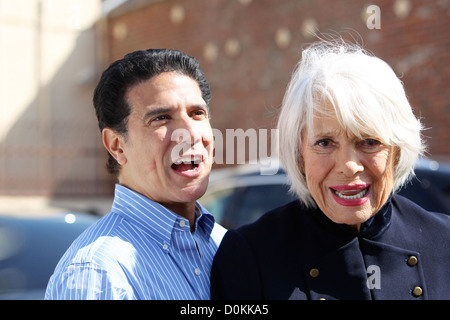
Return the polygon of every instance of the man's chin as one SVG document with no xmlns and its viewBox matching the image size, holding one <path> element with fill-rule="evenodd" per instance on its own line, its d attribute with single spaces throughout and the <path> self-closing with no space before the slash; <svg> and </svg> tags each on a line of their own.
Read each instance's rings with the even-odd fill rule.
<svg viewBox="0 0 450 320">
<path fill-rule="evenodd" d="M 203 181 L 196 180 L 184 185 L 173 186 L 173 190 L 180 202 L 188 202 L 195 201 L 202 197 L 205 193 L 207 189 L 208 183 L 208 178 L 201 180 Z"/>
</svg>

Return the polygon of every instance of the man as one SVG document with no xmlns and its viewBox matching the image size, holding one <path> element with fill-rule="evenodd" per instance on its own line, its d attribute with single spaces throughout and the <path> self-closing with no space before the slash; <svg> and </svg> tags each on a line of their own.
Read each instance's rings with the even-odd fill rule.
<svg viewBox="0 0 450 320">
<path fill-rule="evenodd" d="M 195 59 L 179 51 L 150 49 L 131 53 L 113 64 L 104 72 L 94 93 L 94 104 L 104 144 L 109 153 L 108 171 L 119 176 L 112 211 L 88 229 L 75 241 L 62 258 L 49 281 L 45 299 L 209 299 L 209 276 L 213 257 L 225 230 L 215 223 L 213 217 L 196 200 L 202 196 L 206 190 L 212 163 L 213 137 L 209 121 L 210 90 L 204 75 Z"/>
</svg>

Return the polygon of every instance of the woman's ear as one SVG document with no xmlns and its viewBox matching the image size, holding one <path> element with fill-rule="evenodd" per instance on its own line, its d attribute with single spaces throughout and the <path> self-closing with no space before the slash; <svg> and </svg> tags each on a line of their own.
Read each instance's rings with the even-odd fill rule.
<svg viewBox="0 0 450 320">
<path fill-rule="evenodd" d="M 125 140 L 123 135 L 110 128 L 104 128 L 102 131 L 102 140 L 105 147 L 114 159 L 122 166 L 128 161 L 124 152 L 124 146 Z"/>
</svg>

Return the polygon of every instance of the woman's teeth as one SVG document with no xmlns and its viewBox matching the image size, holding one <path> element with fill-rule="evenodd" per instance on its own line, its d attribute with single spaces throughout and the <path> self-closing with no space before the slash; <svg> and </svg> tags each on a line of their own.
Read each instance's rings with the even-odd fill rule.
<svg viewBox="0 0 450 320">
<path fill-rule="evenodd" d="M 350 191 L 351 190 L 345 192 L 348 194 L 352 194 L 350 193 L 358 192 L 358 193 L 357 193 L 353 195 L 345 195 L 338 191 L 334 190 L 333 190 L 336 195 L 340 198 L 348 200 L 359 199 L 363 197 L 367 194 L 368 188 L 361 190 L 360 192 L 356 191 L 358 190 Z"/>
</svg>

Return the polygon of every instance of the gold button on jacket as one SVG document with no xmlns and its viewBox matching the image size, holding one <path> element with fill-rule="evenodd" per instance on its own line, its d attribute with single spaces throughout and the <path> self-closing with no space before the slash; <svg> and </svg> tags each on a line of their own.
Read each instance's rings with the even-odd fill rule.
<svg viewBox="0 0 450 320">
<path fill-rule="evenodd" d="M 418 297 L 422 295 L 423 293 L 423 291 L 421 287 L 419 286 L 415 286 L 412 292 L 412 293 L 414 297 Z"/>
<path fill-rule="evenodd" d="M 411 266 L 415 266 L 418 262 L 418 258 L 415 256 L 413 255 L 409 257 L 407 261 L 408 265 Z"/>
</svg>

